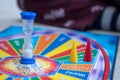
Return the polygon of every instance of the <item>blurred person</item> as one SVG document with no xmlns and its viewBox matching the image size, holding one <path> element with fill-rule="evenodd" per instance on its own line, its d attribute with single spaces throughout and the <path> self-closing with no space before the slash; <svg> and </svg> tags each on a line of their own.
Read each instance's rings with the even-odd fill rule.
<svg viewBox="0 0 120 80">
<path fill-rule="evenodd" d="M 68 28 L 71 29 L 82 30 L 93 29 L 97 29 L 119 31 L 120 29 L 120 13 L 119 9 L 116 8 L 119 7 L 120 1 L 118 0 L 99 0 L 17 0 L 18 5 L 21 10 L 26 11 L 33 11 L 37 12 L 37 16 L 35 21 L 41 23 L 55 26 Z"/>
</svg>

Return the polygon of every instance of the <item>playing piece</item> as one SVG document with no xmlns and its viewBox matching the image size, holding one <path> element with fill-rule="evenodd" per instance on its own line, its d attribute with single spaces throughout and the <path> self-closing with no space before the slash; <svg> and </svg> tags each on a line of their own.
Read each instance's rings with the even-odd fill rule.
<svg viewBox="0 0 120 80">
<path fill-rule="evenodd" d="M 84 61 L 89 62 L 93 61 L 92 60 L 92 56 L 91 49 L 90 40 L 88 39 L 86 48 L 84 56 Z"/>
<path fill-rule="evenodd" d="M 78 62 L 77 49 L 76 42 L 77 41 L 73 40 L 72 48 L 70 54 L 70 62 L 74 63 Z"/>
</svg>

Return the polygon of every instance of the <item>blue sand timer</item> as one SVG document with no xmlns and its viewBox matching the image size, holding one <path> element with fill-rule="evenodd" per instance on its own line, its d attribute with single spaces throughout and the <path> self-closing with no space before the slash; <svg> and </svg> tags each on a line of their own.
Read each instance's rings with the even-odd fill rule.
<svg viewBox="0 0 120 80">
<path fill-rule="evenodd" d="M 23 47 L 23 53 L 21 57 L 20 63 L 23 64 L 34 64 L 35 62 L 35 60 L 33 54 L 33 46 L 31 41 L 31 37 L 33 30 L 34 21 L 36 14 L 35 12 L 22 12 L 21 15 L 23 23 L 23 31 L 25 35 Z"/>
</svg>

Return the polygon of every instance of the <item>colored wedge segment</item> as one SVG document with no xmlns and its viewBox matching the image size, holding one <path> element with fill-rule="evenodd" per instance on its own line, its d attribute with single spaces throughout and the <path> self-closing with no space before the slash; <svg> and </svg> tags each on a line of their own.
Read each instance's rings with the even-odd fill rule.
<svg viewBox="0 0 120 80">
<path fill-rule="evenodd" d="M 71 38 L 63 34 L 60 34 L 48 47 L 40 54 L 43 55 L 44 55 L 58 47 L 71 39 Z"/>
<path fill-rule="evenodd" d="M 26 77 L 24 78 L 22 79 L 24 80 L 30 80 L 30 78 Z"/>
<path fill-rule="evenodd" d="M 36 47 L 34 51 L 35 54 L 40 54 L 52 41 L 59 35 L 57 34 L 51 34 L 47 35 L 42 35 L 39 39 Z"/>
<path fill-rule="evenodd" d="M 5 80 L 9 77 L 7 75 L 3 74 L 1 76 L 0 74 L 0 78 L 1 80 Z"/>
<path fill-rule="evenodd" d="M 24 41 L 23 37 L 22 39 L 18 39 L 10 40 L 8 41 L 13 48 L 20 54 L 18 55 L 22 55 L 22 48 Z"/>
<path fill-rule="evenodd" d="M 12 80 L 23 80 L 23 78 L 15 78 Z"/>
<path fill-rule="evenodd" d="M 33 50 L 35 50 L 37 44 L 37 40 L 38 41 L 40 36 L 33 36 L 32 38 Z"/>
<path fill-rule="evenodd" d="M 70 76 L 63 74 L 58 73 L 54 76 L 50 76 L 51 80 L 81 80 L 81 79 Z"/>
<path fill-rule="evenodd" d="M 13 78 L 11 77 L 9 77 L 5 80 L 13 80 Z"/>
<path fill-rule="evenodd" d="M 40 80 L 39 77 L 32 77 L 31 80 Z"/>
<path fill-rule="evenodd" d="M 2 50 L 0 50 L 0 58 L 5 58 L 3 57 L 12 56 L 6 52 Z"/>
<path fill-rule="evenodd" d="M 57 48 L 53 50 L 45 55 L 46 57 L 50 57 L 58 54 L 66 51 L 72 48 L 72 44 L 73 40 L 70 40 L 66 42 Z M 77 42 L 76 42 L 78 46 L 82 44 L 78 42 Z"/>
<path fill-rule="evenodd" d="M 16 56 L 18 55 L 17 51 L 10 45 L 8 41 L 1 41 L 0 44 L 0 50 L 2 50 L 9 54 L 9 55 Z"/>
<path fill-rule="evenodd" d="M 42 76 L 41 79 L 42 80 L 54 80 L 56 79 L 51 79 L 51 78 L 46 76 Z"/>
</svg>

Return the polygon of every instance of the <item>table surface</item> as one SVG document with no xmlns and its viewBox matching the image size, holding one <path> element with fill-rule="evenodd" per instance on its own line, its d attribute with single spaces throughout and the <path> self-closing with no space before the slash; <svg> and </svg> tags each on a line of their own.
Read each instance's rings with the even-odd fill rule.
<svg viewBox="0 0 120 80">
<path fill-rule="evenodd" d="M 11 25 L 18 25 L 22 26 L 22 24 L 20 20 L 21 19 L 19 14 L 20 14 L 21 11 L 18 7 L 16 3 L 16 0 L 0 0 L 0 6 L 1 4 L 0 11 L 0 31 L 1 31 L 7 28 Z M 120 68 L 120 62 L 119 64 L 120 60 L 120 39 L 119 40 L 118 47 L 117 51 L 118 50 L 117 52 L 115 66 L 113 77 L 113 80 L 119 80 Z M 116 32 L 106 31 L 95 30 L 91 30 L 90 32 L 96 33 L 100 33 L 104 34 L 102 33 L 107 34 L 118 35 L 120 37 L 120 32 Z M 59 29 L 64 30 L 64 28 L 53 27 L 48 25 L 39 24 L 35 23 L 35 26 L 39 26 L 49 28 Z"/>
</svg>

